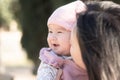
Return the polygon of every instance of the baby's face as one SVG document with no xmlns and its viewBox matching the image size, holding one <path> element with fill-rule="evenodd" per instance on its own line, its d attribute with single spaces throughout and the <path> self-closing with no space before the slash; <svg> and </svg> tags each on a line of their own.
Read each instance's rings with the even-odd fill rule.
<svg viewBox="0 0 120 80">
<path fill-rule="evenodd" d="M 70 54 L 70 36 L 71 32 L 60 26 L 53 24 L 52 24 L 48 26 L 48 32 L 49 30 L 47 39 L 49 47 L 52 48 L 52 49 L 56 54 L 61 55 L 69 56 Z"/>
<path fill-rule="evenodd" d="M 78 32 L 76 32 L 77 28 L 75 26 L 71 33 L 71 37 L 70 41 L 71 45 L 70 52 L 73 59 L 78 66 L 84 69 L 86 69 L 85 66 L 84 62 L 83 62 L 81 50 L 78 42 L 76 33 Z"/>
</svg>

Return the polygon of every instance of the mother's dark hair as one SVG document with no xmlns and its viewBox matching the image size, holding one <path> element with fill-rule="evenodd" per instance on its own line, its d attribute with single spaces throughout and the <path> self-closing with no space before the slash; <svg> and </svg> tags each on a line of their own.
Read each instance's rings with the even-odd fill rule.
<svg viewBox="0 0 120 80">
<path fill-rule="evenodd" d="M 88 6 L 92 5 L 92 7 L 94 6 L 98 6 L 99 9 L 93 9 L 90 7 L 88 7 L 88 11 L 80 15 L 77 22 L 77 34 L 79 43 L 81 48 L 83 60 L 87 68 L 88 76 L 89 76 L 89 80 L 119 80 L 120 78 L 120 8 L 116 7 L 109 7 L 105 8 L 101 7 L 101 1 L 99 5 L 91 4 L 86 5 Z"/>
</svg>

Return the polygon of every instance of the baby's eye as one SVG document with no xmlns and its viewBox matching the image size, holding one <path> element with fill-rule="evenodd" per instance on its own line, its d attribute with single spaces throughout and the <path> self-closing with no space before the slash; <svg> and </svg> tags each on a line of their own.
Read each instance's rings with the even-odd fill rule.
<svg viewBox="0 0 120 80">
<path fill-rule="evenodd" d="M 58 31 L 58 33 L 62 33 L 62 31 Z"/>
<path fill-rule="evenodd" d="M 48 33 L 54 33 L 52 31 L 48 31 Z"/>
</svg>

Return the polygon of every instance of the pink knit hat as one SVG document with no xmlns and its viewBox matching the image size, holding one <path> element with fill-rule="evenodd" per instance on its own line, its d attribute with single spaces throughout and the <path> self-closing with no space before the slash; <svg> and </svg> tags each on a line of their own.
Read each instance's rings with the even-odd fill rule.
<svg viewBox="0 0 120 80">
<path fill-rule="evenodd" d="M 65 28 L 66 29 L 70 31 L 71 31 L 74 26 L 76 25 L 77 19 L 77 13 L 78 15 L 81 11 L 82 12 L 86 11 L 86 6 L 82 1 L 78 0 L 76 1 L 75 1 L 60 7 L 55 10 L 49 18 L 47 23 L 48 27 L 50 24 L 55 24 Z"/>
</svg>

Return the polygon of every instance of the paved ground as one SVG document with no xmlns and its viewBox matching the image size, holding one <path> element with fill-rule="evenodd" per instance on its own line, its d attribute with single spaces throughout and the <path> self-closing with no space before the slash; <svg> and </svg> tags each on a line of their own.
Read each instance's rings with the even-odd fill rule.
<svg viewBox="0 0 120 80">
<path fill-rule="evenodd" d="M 13 76 L 14 80 L 35 80 L 36 76 L 35 77 L 32 73 L 32 70 L 33 66 L 31 61 L 29 60 L 27 60 L 26 52 L 21 48 L 20 40 L 22 35 L 21 32 L 17 31 L 9 32 L 0 31 L 0 73 L 9 74 L 12 76 Z"/>
</svg>

